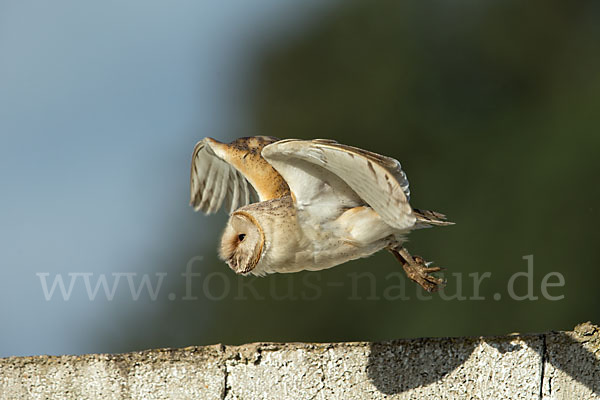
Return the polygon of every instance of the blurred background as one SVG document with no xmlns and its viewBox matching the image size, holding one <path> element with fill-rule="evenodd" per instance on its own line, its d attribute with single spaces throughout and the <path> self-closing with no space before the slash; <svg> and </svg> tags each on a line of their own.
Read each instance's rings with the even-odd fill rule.
<svg viewBox="0 0 600 400">
<path fill-rule="evenodd" d="M 582 321 L 600 322 L 598 247 L 600 151 L 600 3 L 593 1 L 339 1 L 121 1 L 83 2 L 67 0 L 48 2 L 0 0 L 0 308 L 0 356 L 130 351 L 149 348 L 260 341 L 359 341 L 428 336 L 487 335 L 569 329 Z M 400 265 L 386 252 L 325 271 L 254 278 L 237 277 L 215 254 L 227 215 L 206 217 L 188 207 L 189 163 L 194 143 L 207 135 L 223 141 L 260 134 L 288 138 L 330 138 L 400 159 L 412 185 L 412 206 L 444 212 L 458 225 L 412 233 L 408 249 L 446 268 L 447 287 L 442 294 L 425 295 L 402 275 Z M 511 275 L 527 271 L 527 255 L 533 255 L 532 293 L 538 300 L 516 300 L 506 294 Z M 92 289 L 103 275 L 111 287 L 119 273 L 123 277 L 111 298 L 101 288 L 91 300 L 82 277 L 89 277 Z M 549 272 L 561 272 L 565 286 L 549 288 L 550 295 L 565 297 L 555 302 L 542 296 L 541 283 Z M 145 275 L 155 287 L 160 283 L 155 299 L 143 289 L 134 300 L 127 279 L 137 286 Z M 46 292 L 59 276 L 71 291 L 66 300 L 57 285 L 51 297 Z M 515 292 L 521 296 L 529 290 L 527 278 L 515 279 Z M 189 267 L 194 273 L 191 296 L 182 274 Z M 475 291 L 471 274 L 491 273 Z"/>
</svg>

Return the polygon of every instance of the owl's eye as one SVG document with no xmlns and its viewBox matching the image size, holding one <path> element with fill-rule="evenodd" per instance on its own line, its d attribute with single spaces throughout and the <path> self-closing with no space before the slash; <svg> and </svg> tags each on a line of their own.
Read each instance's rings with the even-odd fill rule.
<svg viewBox="0 0 600 400">
<path fill-rule="evenodd" d="M 238 237 L 239 241 L 243 241 L 246 235 L 244 234 L 239 234 Z"/>
</svg>

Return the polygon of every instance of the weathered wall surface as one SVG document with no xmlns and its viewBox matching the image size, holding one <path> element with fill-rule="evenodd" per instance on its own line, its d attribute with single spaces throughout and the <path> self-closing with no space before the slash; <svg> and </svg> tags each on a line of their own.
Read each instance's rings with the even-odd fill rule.
<svg viewBox="0 0 600 400">
<path fill-rule="evenodd" d="M 252 344 L 240 346 L 225 346 L 219 345 L 170 350 L 154 350 L 117 355 L 53 356 L 15 357 L 0 359 L 0 399 L 327 399 L 406 399 L 425 398 L 448 399 L 585 399 L 600 398 L 600 329 L 589 323 L 578 325 L 573 332 L 559 332 L 534 335 L 517 335 L 502 337 L 414 339 L 382 343 L 266 344 Z"/>
</svg>

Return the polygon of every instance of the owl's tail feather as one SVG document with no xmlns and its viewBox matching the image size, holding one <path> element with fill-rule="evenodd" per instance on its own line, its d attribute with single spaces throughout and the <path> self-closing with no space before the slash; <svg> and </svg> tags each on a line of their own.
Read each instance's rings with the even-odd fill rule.
<svg viewBox="0 0 600 400">
<path fill-rule="evenodd" d="M 414 213 L 417 219 L 416 228 L 426 228 L 434 226 L 446 226 L 453 225 L 456 223 L 448 221 L 445 215 L 441 213 L 429 210 L 425 210 L 413 209 L 413 213 Z"/>
</svg>

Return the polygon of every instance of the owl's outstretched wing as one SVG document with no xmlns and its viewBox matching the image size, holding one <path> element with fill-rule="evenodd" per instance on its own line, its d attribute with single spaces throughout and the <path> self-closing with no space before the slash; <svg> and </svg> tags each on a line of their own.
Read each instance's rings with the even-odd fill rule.
<svg viewBox="0 0 600 400">
<path fill-rule="evenodd" d="M 283 179 L 260 155 L 261 151 L 265 146 L 278 140 L 277 138 L 259 136 L 255 137 L 241 138 L 229 144 L 222 143 L 211 138 L 206 138 L 196 144 L 192 157 L 190 183 L 190 204 L 196 211 L 201 210 L 208 214 L 218 211 L 224 202 L 229 212 L 248 204 L 273 198 L 279 197 L 289 191 Z"/>
<path fill-rule="evenodd" d="M 357 148 L 340 144 L 334 141 L 321 139 L 311 140 L 292 140 L 283 140 L 267 146 L 262 150 L 263 157 L 286 179 L 299 208 L 320 202 L 324 200 L 325 204 L 332 201 L 338 201 L 340 206 L 353 206 L 366 204 L 379 214 L 388 225 L 398 229 L 407 229 L 415 224 L 416 218 L 409 203 L 409 184 L 406 176 L 397 160 Z"/>
<path fill-rule="evenodd" d="M 201 210 L 208 214 L 218 211 L 224 201 L 229 212 L 247 204 L 257 201 L 258 196 L 255 190 L 241 172 L 228 162 L 226 154 L 218 155 L 212 147 L 213 138 L 206 138 L 196 144 L 192 157 L 190 184 L 190 204 L 196 211 Z"/>
</svg>

